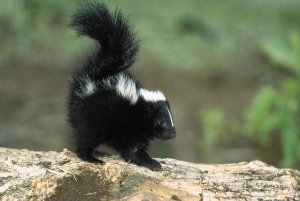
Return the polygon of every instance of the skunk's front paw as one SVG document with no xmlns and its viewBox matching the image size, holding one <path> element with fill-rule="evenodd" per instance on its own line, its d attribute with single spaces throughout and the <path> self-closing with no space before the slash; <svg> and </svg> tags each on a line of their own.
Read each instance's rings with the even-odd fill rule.
<svg viewBox="0 0 300 201">
<path fill-rule="evenodd" d="M 127 151 L 121 152 L 121 157 L 127 161 L 130 161 L 135 164 L 141 166 L 146 167 L 153 171 L 158 171 L 162 170 L 162 168 L 161 164 L 157 161 L 151 158 L 145 150 L 141 150 L 137 152 L 136 152 L 133 154 L 128 154 L 131 153 Z"/>
<path fill-rule="evenodd" d="M 98 164 L 103 165 L 107 164 L 105 162 L 92 156 L 83 156 L 79 155 L 80 158 L 85 161 L 88 162 Z"/>
<path fill-rule="evenodd" d="M 161 171 L 162 170 L 162 166 L 161 166 L 160 162 L 157 161 L 153 159 L 152 159 L 148 161 L 146 167 L 147 167 L 152 170 L 155 171 Z"/>
<path fill-rule="evenodd" d="M 99 165 L 104 165 L 107 164 L 103 161 L 99 159 L 92 157 L 90 158 L 92 159 L 87 160 L 88 162 L 92 163 L 101 164 Z"/>
<path fill-rule="evenodd" d="M 134 161 L 132 162 L 140 166 L 146 167 L 153 171 L 161 171 L 162 169 L 162 168 L 161 164 L 157 161 L 151 158 L 150 158 L 146 160 L 140 160 Z"/>
</svg>

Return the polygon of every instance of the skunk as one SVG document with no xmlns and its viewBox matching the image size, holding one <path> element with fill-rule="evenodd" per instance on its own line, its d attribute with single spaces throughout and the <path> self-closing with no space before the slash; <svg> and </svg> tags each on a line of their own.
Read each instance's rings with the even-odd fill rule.
<svg viewBox="0 0 300 201">
<path fill-rule="evenodd" d="M 75 73 L 72 81 L 68 105 L 69 113 L 69 121 L 73 129 L 75 140 L 76 152 L 79 157 L 86 161 L 104 164 L 101 160 L 94 158 L 92 154 L 94 150 L 98 145 L 105 144 L 119 152 L 122 158 L 138 165 L 147 167 L 153 170 L 157 170 L 161 169 L 160 163 L 151 158 L 147 152 L 149 145 L 149 141 L 155 138 L 165 140 L 174 138 L 176 135 L 173 119 L 169 104 L 163 93 L 159 91 L 151 91 L 144 88 L 127 70 L 135 61 L 139 48 L 138 41 L 135 36 L 135 32 L 129 24 L 127 19 L 120 10 L 110 11 L 104 3 L 98 2 L 90 3 L 76 11 L 72 17 L 70 24 L 79 35 L 85 35 L 96 41 L 96 47 L 92 54 L 89 56 L 82 69 Z"/>
</svg>

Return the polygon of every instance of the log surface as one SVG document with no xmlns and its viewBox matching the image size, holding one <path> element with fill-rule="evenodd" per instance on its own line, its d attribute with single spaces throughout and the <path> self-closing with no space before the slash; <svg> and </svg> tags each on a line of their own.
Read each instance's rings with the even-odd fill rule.
<svg viewBox="0 0 300 201">
<path fill-rule="evenodd" d="M 233 164 L 221 164 L 217 165 L 205 164 L 198 164 L 170 159 L 157 159 L 162 163 L 163 171 L 156 172 L 125 162 L 116 156 L 106 157 L 100 157 L 107 163 L 103 165 L 96 165 L 81 161 L 72 152 L 65 150 L 61 152 L 35 152 L 35 151 L 0 148 L 0 200 L 6 201 L 23 200 L 57 200 L 69 201 L 84 200 L 88 201 L 107 200 L 175 200 L 198 200 L 300 200 L 300 172 L 292 169 L 279 169 L 259 161 L 245 162 Z"/>
</svg>

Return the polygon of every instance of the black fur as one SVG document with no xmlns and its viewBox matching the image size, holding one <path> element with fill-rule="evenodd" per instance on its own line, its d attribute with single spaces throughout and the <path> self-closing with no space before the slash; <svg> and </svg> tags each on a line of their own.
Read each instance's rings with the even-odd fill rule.
<svg viewBox="0 0 300 201">
<path fill-rule="evenodd" d="M 167 100 L 160 99 L 156 100 L 147 100 L 147 96 L 143 95 L 143 88 L 130 74 L 127 70 L 135 60 L 138 50 L 138 43 L 135 37 L 135 32 L 128 24 L 127 20 L 119 10 L 112 12 L 102 3 L 92 3 L 77 11 L 74 15 L 70 24 L 80 35 L 87 35 L 98 42 L 97 50 L 90 56 L 84 66 L 74 77 L 71 88 L 69 100 L 69 121 L 73 128 L 78 156 L 87 161 L 104 163 L 92 156 L 94 149 L 101 144 L 106 144 L 117 150 L 126 161 L 130 161 L 139 165 L 145 166 L 153 170 L 157 170 L 161 169 L 160 163 L 152 159 L 147 152 L 149 141 L 155 138 L 164 139 L 170 139 L 175 137 L 175 129 Z M 161 93 L 157 95 L 161 98 Z M 159 92 L 150 92 L 154 94 Z"/>
</svg>

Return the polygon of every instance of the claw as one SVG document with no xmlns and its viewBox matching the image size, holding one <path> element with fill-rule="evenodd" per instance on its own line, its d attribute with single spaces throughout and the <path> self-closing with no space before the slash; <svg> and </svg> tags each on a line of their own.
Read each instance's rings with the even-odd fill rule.
<svg viewBox="0 0 300 201">
<path fill-rule="evenodd" d="M 87 156 L 83 157 L 80 157 L 81 159 L 87 162 L 98 164 L 103 165 L 107 164 L 105 162 L 99 159 L 95 158 L 91 156 Z"/>
<path fill-rule="evenodd" d="M 95 163 L 102 165 L 104 165 L 107 164 L 103 161 L 99 159 L 95 158 L 94 157 L 92 161 L 90 162 Z"/>
<path fill-rule="evenodd" d="M 149 167 L 148 165 L 149 169 L 150 169 L 154 171 L 158 171 L 162 170 L 162 166 L 161 165 L 158 161 L 154 160 L 153 159 L 150 163 L 149 161 Z"/>
</svg>

